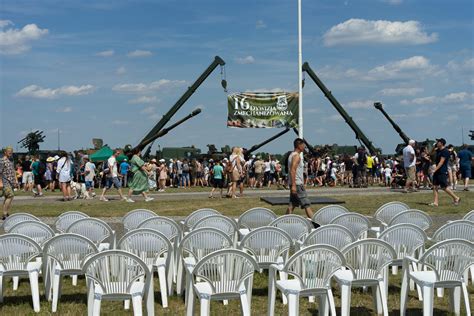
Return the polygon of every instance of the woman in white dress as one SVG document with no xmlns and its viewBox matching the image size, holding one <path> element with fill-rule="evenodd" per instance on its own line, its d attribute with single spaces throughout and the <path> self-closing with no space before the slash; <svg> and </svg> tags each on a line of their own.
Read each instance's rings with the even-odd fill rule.
<svg viewBox="0 0 474 316">
<path fill-rule="evenodd" d="M 68 201 L 72 200 L 71 193 L 71 186 L 70 184 L 72 179 L 71 174 L 72 167 L 73 163 L 66 152 L 62 152 L 61 157 L 57 163 L 57 173 L 60 186 L 63 193 L 63 200 Z"/>
</svg>

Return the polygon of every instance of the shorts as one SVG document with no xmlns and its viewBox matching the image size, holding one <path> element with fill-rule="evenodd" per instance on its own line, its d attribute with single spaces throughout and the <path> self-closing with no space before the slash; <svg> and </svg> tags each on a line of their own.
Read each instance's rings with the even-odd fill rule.
<svg viewBox="0 0 474 316">
<path fill-rule="evenodd" d="M 196 172 L 196 178 L 198 179 L 202 178 L 202 172 Z"/>
<path fill-rule="evenodd" d="M 256 174 L 256 178 L 258 182 L 261 182 L 263 179 L 263 175 L 264 177 L 263 173 L 256 173 L 255 176 Z"/>
<path fill-rule="evenodd" d="M 214 178 L 212 182 L 214 188 L 221 188 L 222 190 L 223 186 L 223 179 L 216 179 Z"/>
<path fill-rule="evenodd" d="M 44 186 L 44 182 L 43 177 L 39 176 L 40 175 L 36 176 L 35 174 L 34 179 L 34 183 L 37 187 L 39 184 L 42 188 Z"/>
<path fill-rule="evenodd" d="M 448 171 L 453 172 L 457 172 L 457 166 L 452 164 L 448 164 Z"/>
<path fill-rule="evenodd" d="M 373 174 L 374 168 L 367 168 L 367 170 L 366 171 L 369 176 L 372 176 Z"/>
<path fill-rule="evenodd" d="M 253 172 L 249 172 L 249 178 L 255 178 L 255 173 Z"/>
<path fill-rule="evenodd" d="M 2 190 L 0 190 L 0 197 L 4 197 L 5 199 L 9 199 L 14 197 L 14 192 L 12 187 L 10 186 L 4 186 Z"/>
<path fill-rule="evenodd" d="M 300 206 L 303 210 L 311 206 L 311 203 L 308 197 L 304 186 L 302 185 L 296 185 L 296 194 L 291 194 L 290 192 L 290 206 L 296 207 Z"/>
<path fill-rule="evenodd" d="M 465 166 L 461 165 L 460 168 L 461 178 L 465 179 L 466 178 L 470 178 L 472 175 L 471 166 Z"/>
<path fill-rule="evenodd" d="M 435 173 L 433 176 L 433 184 L 434 186 L 438 186 L 443 189 L 447 188 L 448 184 L 447 175 L 446 173 Z"/>
<path fill-rule="evenodd" d="M 29 184 L 34 183 L 33 174 L 32 172 L 26 171 L 27 172 L 23 172 L 22 181 L 23 184 Z"/>
<path fill-rule="evenodd" d="M 92 181 L 85 181 L 86 190 L 87 189 L 93 189 L 94 187 L 94 182 Z"/>
<path fill-rule="evenodd" d="M 317 174 L 318 177 L 324 176 L 325 172 L 326 171 L 318 171 Z"/>
<path fill-rule="evenodd" d="M 107 189 L 109 189 L 113 186 L 112 185 L 116 187 L 114 188 L 120 189 L 121 187 L 121 181 L 117 178 L 119 177 L 107 177 L 106 180 L 106 185 Z"/>
<path fill-rule="evenodd" d="M 411 181 L 415 181 L 416 179 L 416 167 L 415 166 L 404 168 L 407 176 L 407 180 Z"/>
</svg>

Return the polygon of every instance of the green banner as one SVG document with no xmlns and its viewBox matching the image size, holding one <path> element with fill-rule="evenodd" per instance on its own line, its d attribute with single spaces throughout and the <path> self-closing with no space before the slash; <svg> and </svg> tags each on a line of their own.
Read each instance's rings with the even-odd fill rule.
<svg viewBox="0 0 474 316">
<path fill-rule="evenodd" d="M 298 93 L 272 92 L 248 92 L 244 93 L 235 93 L 228 96 L 228 117 L 227 126 L 238 128 L 269 128 L 298 127 Z"/>
</svg>

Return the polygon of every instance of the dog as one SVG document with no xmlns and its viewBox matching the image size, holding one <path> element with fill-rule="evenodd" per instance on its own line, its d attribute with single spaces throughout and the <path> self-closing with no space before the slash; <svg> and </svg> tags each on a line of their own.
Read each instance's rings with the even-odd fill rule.
<svg viewBox="0 0 474 316">
<path fill-rule="evenodd" d="M 71 189 L 74 194 L 73 200 L 74 199 L 80 199 L 78 198 L 86 199 L 90 199 L 90 197 L 89 192 L 88 192 L 84 183 L 80 183 L 72 181 L 71 180 L 70 186 L 71 184 Z"/>
</svg>

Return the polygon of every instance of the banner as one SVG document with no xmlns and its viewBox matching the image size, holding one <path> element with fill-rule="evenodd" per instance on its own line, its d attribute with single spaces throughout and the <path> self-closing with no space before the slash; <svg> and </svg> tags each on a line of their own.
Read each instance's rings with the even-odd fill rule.
<svg viewBox="0 0 474 316">
<path fill-rule="evenodd" d="M 269 128 L 298 127 L 298 93 L 272 92 L 258 92 L 254 93 L 250 92 L 244 93 L 235 93 L 228 96 L 228 117 L 227 126 L 238 128 Z"/>
</svg>

